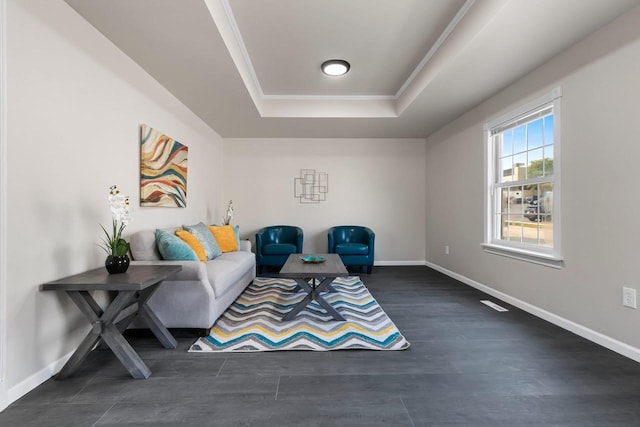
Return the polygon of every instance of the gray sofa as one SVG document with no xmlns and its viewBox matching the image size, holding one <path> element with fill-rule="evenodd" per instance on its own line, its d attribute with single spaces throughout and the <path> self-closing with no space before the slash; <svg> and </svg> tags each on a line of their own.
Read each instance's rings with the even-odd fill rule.
<svg viewBox="0 0 640 427">
<path fill-rule="evenodd" d="M 130 235 L 132 265 L 167 264 L 182 265 L 182 271 L 165 281 L 147 303 L 165 326 L 169 328 L 190 328 L 209 329 L 218 318 L 253 280 L 256 275 L 255 256 L 251 251 L 251 242 L 240 240 L 240 250 L 225 253 L 208 262 L 194 261 L 178 261 L 162 260 L 155 241 L 155 230 L 143 230 Z M 172 234 L 175 229 L 164 229 Z"/>
</svg>

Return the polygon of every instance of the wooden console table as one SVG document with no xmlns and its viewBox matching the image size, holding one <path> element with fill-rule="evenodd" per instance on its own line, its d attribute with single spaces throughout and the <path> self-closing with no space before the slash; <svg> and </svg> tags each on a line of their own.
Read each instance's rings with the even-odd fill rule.
<svg viewBox="0 0 640 427">
<path fill-rule="evenodd" d="M 55 379 L 64 379 L 71 375 L 101 339 L 107 345 L 135 379 L 147 379 L 151 374 L 150 370 L 122 335 L 129 324 L 138 316 L 144 321 L 165 348 L 177 348 L 177 342 L 171 334 L 147 305 L 149 299 L 167 277 L 181 270 L 181 266 L 177 265 L 159 266 L 155 265 L 139 266 L 131 265 L 125 274 L 109 274 L 104 267 L 92 270 L 41 285 L 41 290 L 65 291 L 91 324 L 92 328 L 78 348 L 57 375 Z M 90 293 L 97 290 L 116 292 L 115 297 L 103 311 Z"/>
</svg>

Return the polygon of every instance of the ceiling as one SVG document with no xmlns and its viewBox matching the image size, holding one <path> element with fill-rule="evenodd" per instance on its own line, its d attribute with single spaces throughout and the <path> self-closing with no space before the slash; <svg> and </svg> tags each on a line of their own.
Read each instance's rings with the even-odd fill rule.
<svg viewBox="0 0 640 427">
<path fill-rule="evenodd" d="M 640 0 L 218 0 L 65 0 L 68 4 L 223 137 L 298 138 L 425 137 L 531 71 L 623 13 L 640 4 Z M 351 62 L 351 71 L 343 77 L 328 77 L 319 71 L 322 61 L 337 58 Z"/>
</svg>

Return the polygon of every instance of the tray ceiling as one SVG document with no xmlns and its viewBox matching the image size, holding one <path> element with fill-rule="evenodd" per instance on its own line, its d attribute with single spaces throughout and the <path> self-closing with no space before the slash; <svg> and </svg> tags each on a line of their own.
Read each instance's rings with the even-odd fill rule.
<svg viewBox="0 0 640 427">
<path fill-rule="evenodd" d="M 65 0 L 68 4 L 223 137 L 425 137 L 523 76 L 621 14 L 640 4 L 640 0 L 583 1 L 579 0 L 191 0 Z M 333 58 L 346 59 L 352 67 L 348 75 L 332 78 L 320 73 L 320 63 Z"/>
</svg>

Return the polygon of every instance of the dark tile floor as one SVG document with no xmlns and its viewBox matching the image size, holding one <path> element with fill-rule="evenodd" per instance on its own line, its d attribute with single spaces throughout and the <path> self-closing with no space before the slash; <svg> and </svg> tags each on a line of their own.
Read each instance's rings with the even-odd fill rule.
<svg viewBox="0 0 640 427">
<path fill-rule="evenodd" d="M 74 376 L 64 381 L 49 380 L 0 413 L 0 426 L 432 426 L 640 426 L 640 365 L 425 267 L 376 267 L 372 275 L 361 275 L 364 282 L 412 345 L 409 350 L 396 352 L 355 351 L 315 352 L 283 352 L 248 354 L 193 354 L 185 351 L 196 338 L 191 331 L 173 331 L 179 340 L 178 350 L 164 350 L 147 333 L 128 336 L 154 374 L 147 380 L 132 380 L 109 350 L 95 350 Z M 478 302 L 488 298 L 510 309 L 503 314 Z"/>
</svg>

